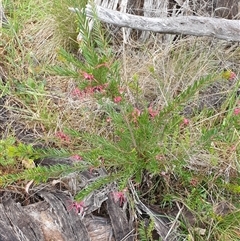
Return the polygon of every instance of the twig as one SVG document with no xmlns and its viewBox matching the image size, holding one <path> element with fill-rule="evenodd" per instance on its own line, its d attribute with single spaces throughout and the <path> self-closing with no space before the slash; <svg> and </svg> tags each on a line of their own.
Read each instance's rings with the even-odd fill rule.
<svg viewBox="0 0 240 241">
<path fill-rule="evenodd" d="M 143 31 L 151 31 L 159 33 L 170 34 L 180 34 L 198 36 L 204 36 L 213 37 L 229 41 L 240 41 L 240 20 L 232 20 L 217 18 L 206 17 L 188 16 L 169 17 L 159 18 L 154 18 L 139 16 L 123 13 L 109 9 L 99 6 L 95 6 L 97 15 L 100 21 L 101 21 L 121 27 L 126 27 Z M 91 5 L 87 4 L 86 9 L 86 14 L 89 18 L 94 16 L 93 10 Z"/>
<path fill-rule="evenodd" d="M 179 211 L 170 228 L 165 238 L 166 239 L 167 239 L 169 235 L 170 235 L 178 220 L 180 215 L 181 215 L 183 208 L 184 210 L 184 206 L 181 208 L 180 209 L 178 202 L 177 205 L 179 209 Z"/>
</svg>

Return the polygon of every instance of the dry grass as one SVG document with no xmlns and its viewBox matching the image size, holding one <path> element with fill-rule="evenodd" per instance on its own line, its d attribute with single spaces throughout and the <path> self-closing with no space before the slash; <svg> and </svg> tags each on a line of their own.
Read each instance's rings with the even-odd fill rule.
<svg viewBox="0 0 240 241">
<path fill-rule="evenodd" d="M 235 50 L 229 54 L 225 53 L 225 46 L 221 43 L 214 44 L 211 40 L 204 38 L 188 37 L 166 46 L 162 45 L 154 45 L 154 48 L 133 49 L 130 47 L 126 47 L 126 58 L 122 56 L 123 76 L 123 84 L 127 85 L 132 92 L 136 92 L 136 79 L 139 87 L 139 99 L 146 101 L 147 104 L 157 100 L 159 105 L 163 107 L 178 94 L 203 76 L 205 76 L 211 73 L 217 73 L 223 70 L 223 68 L 230 68 L 237 72 L 239 71 L 238 64 L 235 67 L 234 64 L 237 59 L 236 53 L 239 52 L 239 48 L 235 44 Z M 155 73 L 150 73 L 152 69 Z M 229 59 L 234 61 L 232 62 L 228 61 Z M 123 67 L 127 65 L 127 69 Z M 135 80 L 133 76 L 137 76 Z M 233 60 L 234 55 L 236 59 Z"/>
</svg>

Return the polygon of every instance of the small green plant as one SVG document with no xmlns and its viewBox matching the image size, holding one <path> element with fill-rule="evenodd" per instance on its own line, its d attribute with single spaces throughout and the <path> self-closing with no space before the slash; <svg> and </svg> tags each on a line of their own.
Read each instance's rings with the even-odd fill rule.
<svg viewBox="0 0 240 241">
<path fill-rule="evenodd" d="M 15 138 L 11 136 L 10 136 L 5 139 L 0 140 L 0 153 L 1 151 L 0 158 L 0 165 L 5 166 L 3 167 L 9 166 L 13 166 L 18 167 L 16 166 L 22 165 L 26 167 L 27 168 L 32 168 L 34 165 L 33 160 L 36 159 L 41 158 L 39 157 L 44 156 L 44 151 L 40 150 L 39 152 L 35 149 L 34 149 L 32 144 L 26 144 L 19 142 L 17 142 Z"/>
<path fill-rule="evenodd" d="M 139 238 L 142 241 L 153 241 L 152 233 L 154 230 L 154 221 L 152 219 L 148 220 L 147 219 L 142 221 L 141 221 L 138 228 Z"/>
<path fill-rule="evenodd" d="M 3 166 L 12 165 L 16 164 L 16 158 L 14 154 L 13 154 L 11 149 L 14 148 L 15 140 L 13 137 L 8 137 L 8 138 L 4 140 L 0 140 L 0 164 Z"/>
</svg>

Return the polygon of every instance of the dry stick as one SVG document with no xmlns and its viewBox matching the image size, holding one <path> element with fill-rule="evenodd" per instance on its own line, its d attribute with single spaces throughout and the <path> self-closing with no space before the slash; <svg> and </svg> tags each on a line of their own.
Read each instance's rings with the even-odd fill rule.
<svg viewBox="0 0 240 241">
<path fill-rule="evenodd" d="M 8 24 L 8 21 L 5 15 L 4 10 L 2 3 L 2 0 L 0 0 L 0 30 L 3 26 L 3 24 Z M 1 37 L 1 33 L 0 35 Z"/>
<path fill-rule="evenodd" d="M 126 237 L 122 237 L 124 238 L 119 241 L 124 241 L 128 239 L 135 230 L 136 229 L 132 229 L 129 233 L 124 236 Z"/>
<path fill-rule="evenodd" d="M 167 34 L 179 34 L 199 36 L 204 36 L 213 37 L 229 41 L 240 41 L 240 20 L 232 20 L 217 18 L 206 17 L 188 16 L 171 17 L 159 18 L 152 18 L 140 16 L 137 16 L 116 11 L 99 6 L 95 6 L 96 13 L 100 21 L 101 21 L 121 27 L 126 27 L 143 31 L 150 31 Z M 89 18 L 94 16 L 93 10 L 91 5 L 87 4 L 86 9 L 86 14 Z"/>
<path fill-rule="evenodd" d="M 0 0 L 0 30 L 2 27 L 3 17 L 3 13 L 2 0 Z M 2 34 L 3 33 L 0 33 L 0 37 Z"/>
<path fill-rule="evenodd" d="M 136 205 L 137 210 L 141 213 L 141 209 L 154 219 L 155 228 L 160 236 L 164 241 L 176 241 L 176 235 L 173 229 L 174 228 L 172 225 L 171 230 L 171 234 L 165 222 L 163 221 L 153 212 L 146 206 L 142 203 L 138 196 L 131 180 L 129 180 L 129 187 L 132 193 L 134 201 Z M 140 207 L 140 210 L 139 208 Z"/>
<path fill-rule="evenodd" d="M 181 208 L 180 209 L 178 202 L 177 205 L 179 209 L 179 211 L 170 228 L 165 238 L 166 239 L 167 239 L 175 227 L 180 216 L 184 208 L 184 206 Z"/>
</svg>

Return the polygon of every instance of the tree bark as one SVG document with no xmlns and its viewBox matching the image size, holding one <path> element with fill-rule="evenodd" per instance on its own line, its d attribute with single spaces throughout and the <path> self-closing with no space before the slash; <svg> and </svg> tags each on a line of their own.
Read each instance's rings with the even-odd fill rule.
<svg viewBox="0 0 240 241">
<path fill-rule="evenodd" d="M 111 24 L 121 27 L 126 27 L 143 31 L 151 31 L 166 34 L 178 34 L 200 36 L 205 36 L 212 37 L 229 41 L 240 41 L 240 20 L 231 20 L 219 18 L 202 17 L 190 16 L 168 17 L 164 18 L 152 18 L 139 16 L 123 13 L 109 9 L 99 6 L 95 6 L 95 11 L 89 3 L 86 7 L 86 13 L 88 17 L 92 17 L 96 14 L 100 21 Z M 79 11 L 76 8 L 75 11 Z"/>
<path fill-rule="evenodd" d="M 8 23 L 8 21 L 4 13 L 4 9 L 2 5 L 2 1 L 0 0 L 0 26 L 3 27 L 1 26 Z"/>
</svg>

